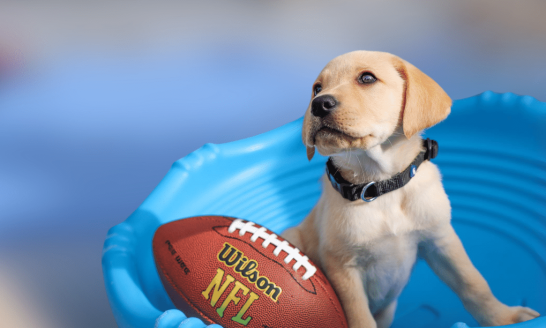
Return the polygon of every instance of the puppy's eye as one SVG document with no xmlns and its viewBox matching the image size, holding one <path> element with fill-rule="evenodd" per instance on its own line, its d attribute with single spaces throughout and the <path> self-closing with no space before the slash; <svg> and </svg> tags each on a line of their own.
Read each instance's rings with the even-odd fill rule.
<svg viewBox="0 0 546 328">
<path fill-rule="evenodd" d="M 319 93 L 321 92 L 322 88 L 320 84 L 317 84 L 314 88 L 314 96 L 315 96 Z"/>
<path fill-rule="evenodd" d="M 364 73 L 359 77 L 358 81 L 363 84 L 367 84 L 375 82 L 377 80 L 375 76 L 373 74 L 369 73 Z"/>
</svg>

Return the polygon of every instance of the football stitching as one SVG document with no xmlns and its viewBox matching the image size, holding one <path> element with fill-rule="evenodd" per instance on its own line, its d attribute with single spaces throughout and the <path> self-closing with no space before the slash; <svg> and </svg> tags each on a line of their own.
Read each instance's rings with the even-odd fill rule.
<svg viewBox="0 0 546 328">
<path fill-rule="evenodd" d="M 314 286 L 313 280 L 309 280 L 312 286 L 313 286 L 313 290 L 309 290 L 298 281 L 291 272 L 286 269 L 282 264 L 274 259 L 271 258 L 246 241 L 242 240 L 238 238 L 225 235 L 221 233 L 216 229 L 221 228 L 228 228 L 228 226 L 216 226 L 212 228 L 215 232 L 226 238 L 228 238 L 236 240 L 244 243 L 248 245 L 254 249 L 254 250 L 272 261 L 277 264 L 291 276 L 298 285 L 308 292 L 315 295 L 317 294 L 315 284 Z"/>
<path fill-rule="evenodd" d="M 273 253 L 277 257 L 282 250 L 288 254 L 283 261 L 287 264 L 294 258 L 296 261 L 292 268 L 296 271 L 303 265 L 306 271 L 302 278 L 303 280 L 307 280 L 315 274 L 317 269 L 309 261 L 308 257 L 299 253 L 299 249 L 290 247 L 288 240 L 280 241 L 275 233 L 268 234 L 265 227 L 256 227 L 254 222 L 248 221 L 245 223 L 240 219 L 236 219 L 231 224 L 228 230 L 229 233 L 234 233 L 238 228 L 240 231 L 238 236 L 242 236 L 247 232 L 252 233 L 251 241 L 255 243 L 259 237 L 265 240 L 262 243 L 262 247 L 266 248 L 271 244 L 275 245 L 276 247 Z"/>
</svg>

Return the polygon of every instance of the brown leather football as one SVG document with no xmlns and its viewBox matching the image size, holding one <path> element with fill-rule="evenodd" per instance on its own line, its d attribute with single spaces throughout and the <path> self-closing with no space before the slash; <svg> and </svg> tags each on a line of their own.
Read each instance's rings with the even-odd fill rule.
<svg viewBox="0 0 546 328">
<path fill-rule="evenodd" d="M 158 228 L 153 239 L 153 252 L 157 268 L 163 284 L 173 303 L 189 317 L 194 315 L 207 323 L 216 323 L 228 328 L 237 327 L 284 328 L 315 327 L 347 327 L 345 315 L 334 291 L 324 274 L 304 255 L 296 248 L 279 236 L 257 224 L 223 216 L 200 216 L 169 222 Z"/>
</svg>

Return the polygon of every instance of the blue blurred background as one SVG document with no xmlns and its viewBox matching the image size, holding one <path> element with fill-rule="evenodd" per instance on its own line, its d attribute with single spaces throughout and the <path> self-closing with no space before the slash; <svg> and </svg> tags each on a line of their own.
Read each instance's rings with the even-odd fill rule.
<svg viewBox="0 0 546 328">
<path fill-rule="evenodd" d="M 108 228 L 123 221 L 146 198 L 175 161 L 208 142 L 223 143 L 259 134 L 301 117 L 308 104 L 313 81 L 327 61 L 343 53 L 357 49 L 388 51 L 408 60 L 437 81 L 453 99 L 465 98 L 489 90 L 529 95 L 546 102 L 546 2 L 540 1 L 387 1 L 383 2 L 321 1 L 169 1 L 154 3 L 145 1 L 73 2 L 61 1 L 0 2 L 0 322 L 8 327 L 116 327 L 104 289 L 100 262 L 102 246 Z"/>
</svg>

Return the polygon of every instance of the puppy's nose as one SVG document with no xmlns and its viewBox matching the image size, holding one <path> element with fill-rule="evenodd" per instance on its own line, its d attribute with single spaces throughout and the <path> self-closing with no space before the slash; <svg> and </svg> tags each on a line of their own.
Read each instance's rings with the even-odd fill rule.
<svg viewBox="0 0 546 328">
<path fill-rule="evenodd" d="M 321 118 L 326 116 L 327 115 L 331 112 L 335 110 L 337 104 L 336 99 L 332 96 L 328 95 L 324 95 L 322 96 L 316 97 L 312 102 L 312 109 L 311 111 L 313 115 Z"/>
</svg>

